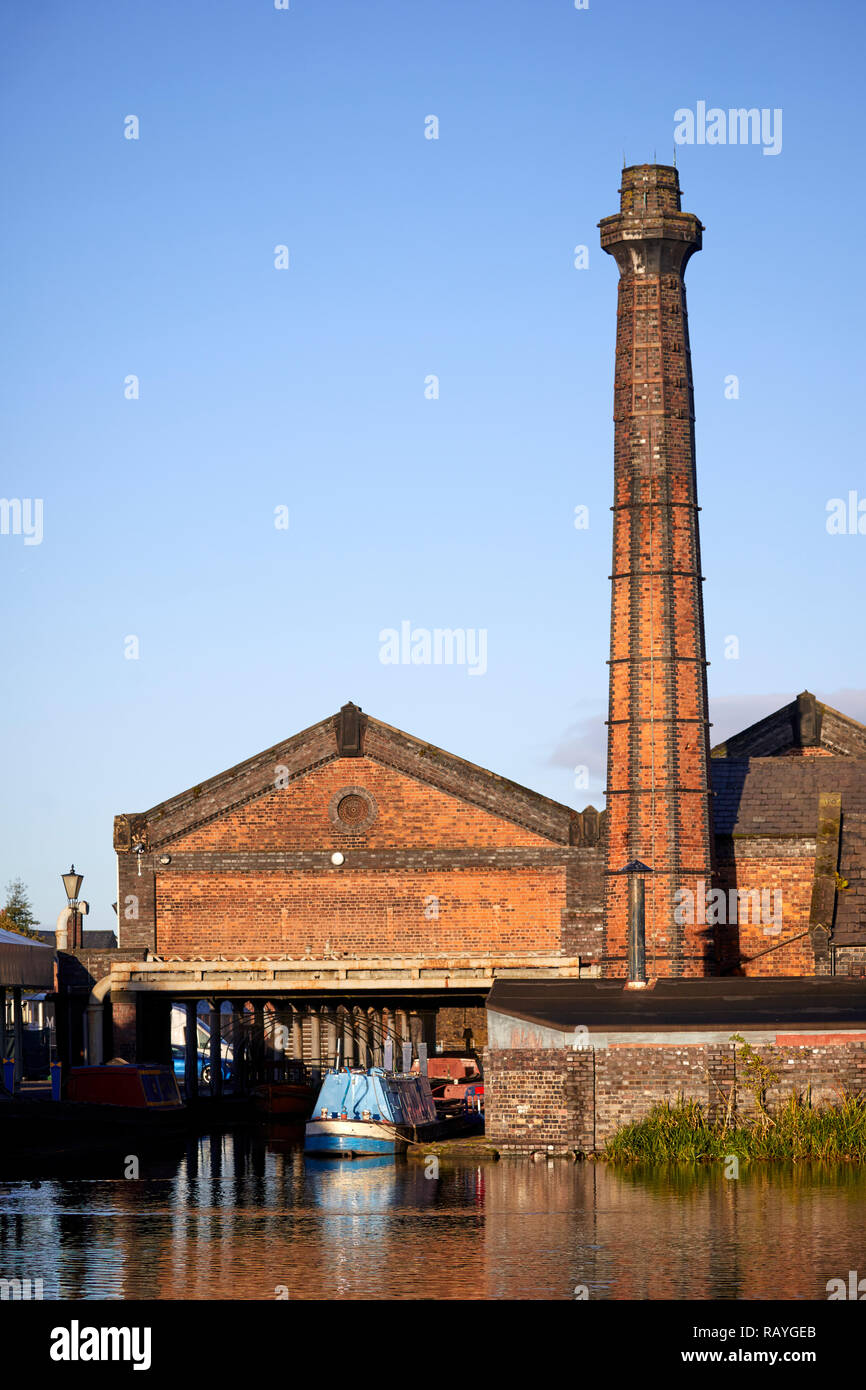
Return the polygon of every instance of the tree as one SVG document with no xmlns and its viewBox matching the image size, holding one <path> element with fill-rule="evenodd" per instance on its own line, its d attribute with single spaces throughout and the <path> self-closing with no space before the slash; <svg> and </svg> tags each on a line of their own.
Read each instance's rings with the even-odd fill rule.
<svg viewBox="0 0 866 1390">
<path fill-rule="evenodd" d="M 22 880 L 16 879 L 6 885 L 7 901 L 0 915 L 0 926 L 4 929 L 32 939 L 38 939 L 37 932 L 33 929 L 39 924 L 33 911 L 25 885 Z"/>
</svg>

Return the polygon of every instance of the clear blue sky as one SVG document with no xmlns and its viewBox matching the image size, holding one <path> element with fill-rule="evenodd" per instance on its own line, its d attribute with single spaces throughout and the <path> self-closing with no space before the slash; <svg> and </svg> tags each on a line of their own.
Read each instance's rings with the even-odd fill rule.
<svg viewBox="0 0 866 1390">
<path fill-rule="evenodd" d="M 866 718 L 863 624 L 866 536 L 828 536 L 826 501 L 866 489 L 862 432 L 863 356 L 858 236 L 862 221 L 862 5 L 736 1 L 725 6 L 597 0 L 578 12 L 570 0 L 293 0 L 287 13 L 268 0 L 52 0 L 2 8 L 3 311 L 1 496 L 44 500 L 43 543 L 2 534 L 3 784 L 0 885 L 20 874 L 47 925 L 64 904 L 59 874 L 75 859 L 96 927 L 114 926 L 113 814 L 144 809 L 323 718 L 351 698 L 377 717 L 569 804 L 603 803 L 616 265 L 598 249 L 597 220 L 617 210 L 621 162 L 670 161 L 678 107 L 782 108 L 783 150 L 701 144 L 677 150 L 685 207 L 705 222 L 704 249 L 688 268 L 714 737 L 742 727 L 805 687 Z M 488 673 L 472 678 L 464 667 L 382 665 L 378 633 L 407 619 L 415 626 L 487 630 Z M 590 789 L 574 789 L 574 764 L 590 764 Z M 589 269 L 573 268 L 575 245 L 589 245 Z M 590 507 L 589 530 L 574 530 L 576 505 Z M 290 269 L 273 268 L 278 244 L 289 246 Z M 140 399 L 123 398 L 128 375 L 140 377 Z M 140 139 L 124 139 L 126 116 L 139 117 Z M 426 116 L 439 117 L 439 140 L 424 139 Z M 739 377 L 739 400 L 724 399 L 727 375 Z M 740 659 L 724 659 L 727 636 L 739 637 Z M 139 660 L 124 659 L 126 637 L 140 639 Z M 429 374 L 440 378 L 439 400 L 423 395 Z M 289 530 L 273 526 L 278 505 L 289 507 Z"/>
</svg>

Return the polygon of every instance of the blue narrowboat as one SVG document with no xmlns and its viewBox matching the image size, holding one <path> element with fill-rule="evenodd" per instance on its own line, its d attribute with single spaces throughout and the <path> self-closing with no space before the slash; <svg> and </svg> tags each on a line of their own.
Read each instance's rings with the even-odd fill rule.
<svg viewBox="0 0 866 1390">
<path fill-rule="evenodd" d="M 433 1137 L 441 1127 L 427 1077 L 419 1074 L 396 1074 L 379 1068 L 361 1069 L 342 1068 L 327 1071 L 305 1132 L 305 1151 L 312 1154 L 341 1156 L 392 1155 L 404 1152 L 410 1143 Z"/>
</svg>

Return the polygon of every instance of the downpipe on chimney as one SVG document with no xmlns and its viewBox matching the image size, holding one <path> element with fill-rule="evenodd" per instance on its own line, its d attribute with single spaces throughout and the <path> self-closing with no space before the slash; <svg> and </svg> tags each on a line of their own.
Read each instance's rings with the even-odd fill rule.
<svg viewBox="0 0 866 1390">
<path fill-rule="evenodd" d="M 638 873 L 630 873 L 628 880 L 628 987 L 639 988 L 646 986 L 645 935 L 645 884 L 643 879 Z"/>
</svg>

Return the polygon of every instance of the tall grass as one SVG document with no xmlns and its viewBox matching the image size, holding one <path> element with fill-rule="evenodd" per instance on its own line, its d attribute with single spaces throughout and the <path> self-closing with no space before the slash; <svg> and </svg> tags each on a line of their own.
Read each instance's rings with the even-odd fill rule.
<svg viewBox="0 0 866 1390">
<path fill-rule="evenodd" d="M 774 1114 L 765 1108 L 743 1120 L 727 1114 L 711 1121 L 700 1102 L 679 1097 L 676 1101 L 657 1104 L 643 1120 L 623 1127 L 606 1141 L 603 1157 L 623 1163 L 708 1162 L 734 1155 L 745 1160 L 808 1160 L 866 1162 L 866 1096 L 845 1096 L 835 1105 L 816 1108 L 801 1096 L 794 1093 Z"/>
</svg>

